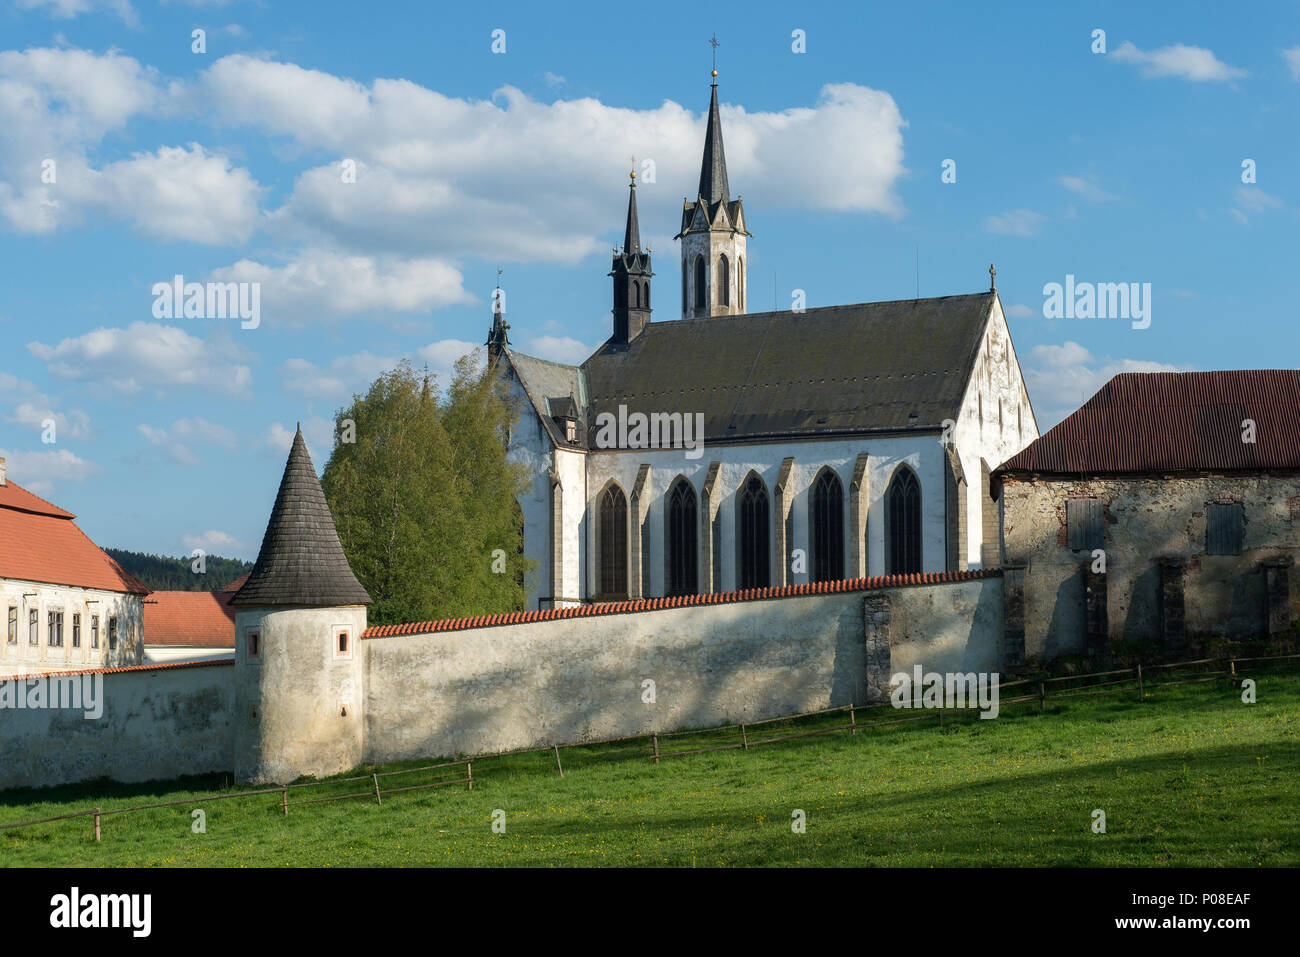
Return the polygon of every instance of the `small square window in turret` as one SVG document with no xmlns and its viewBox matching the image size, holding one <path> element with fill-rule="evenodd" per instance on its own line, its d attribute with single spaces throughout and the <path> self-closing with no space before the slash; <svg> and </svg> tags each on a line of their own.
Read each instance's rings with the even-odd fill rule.
<svg viewBox="0 0 1300 957">
<path fill-rule="evenodd" d="M 260 633 L 257 631 L 249 631 L 246 636 L 246 646 L 247 658 L 251 660 L 260 658 Z"/>
</svg>

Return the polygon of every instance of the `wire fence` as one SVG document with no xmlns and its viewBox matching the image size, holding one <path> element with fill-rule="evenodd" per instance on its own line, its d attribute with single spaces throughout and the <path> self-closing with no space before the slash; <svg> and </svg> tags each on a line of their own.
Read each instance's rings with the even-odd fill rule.
<svg viewBox="0 0 1300 957">
<path fill-rule="evenodd" d="M 95 841 L 102 839 L 104 817 L 176 806 L 196 807 L 210 802 L 277 795 L 277 806 L 287 818 L 290 808 L 335 801 L 369 799 L 382 806 L 384 796 L 458 785 L 473 791 L 476 762 L 481 776 L 487 762 L 497 762 L 492 770 L 508 769 L 512 763 L 532 755 L 551 754 L 559 778 L 565 776 L 561 750 L 580 756 L 583 764 L 630 760 L 651 760 L 656 764 L 668 759 L 731 750 L 748 750 L 765 745 L 843 732 L 853 736 L 886 726 L 928 722 L 939 725 L 980 714 L 979 706 L 925 708 L 920 714 L 899 718 L 888 718 L 899 709 L 891 702 L 872 705 L 853 704 L 738 724 L 621 737 L 480 754 L 441 763 L 227 793 L 204 794 L 178 800 L 112 808 L 95 808 L 34 820 L 0 824 L 0 832 L 80 818 L 92 818 Z M 1300 654 L 1203 659 L 1063 676 L 1027 678 L 998 684 L 997 707 L 1036 702 L 1040 713 L 1045 713 L 1049 701 L 1137 689 L 1137 701 L 1146 701 L 1148 689 L 1220 681 L 1232 687 L 1243 670 L 1256 671 L 1294 662 Z M 382 787 L 380 781 L 412 775 L 427 775 L 419 783 Z M 309 797 L 305 794 L 369 781 L 367 788 Z M 1009 698 L 1002 695 L 1009 687 L 1019 690 Z"/>
</svg>

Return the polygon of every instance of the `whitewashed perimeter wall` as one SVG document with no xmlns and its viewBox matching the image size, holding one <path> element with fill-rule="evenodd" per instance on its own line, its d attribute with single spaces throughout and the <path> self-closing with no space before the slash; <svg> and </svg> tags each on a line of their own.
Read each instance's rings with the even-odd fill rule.
<svg viewBox="0 0 1300 957">
<path fill-rule="evenodd" d="M 87 719 L 83 711 L 66 709 L 0 709 L 0 789 L 49 786 L 99 778 L 128 782 L 169 780 L 181 775 L 223 772 L 232 769 L 232 717 L 235 668 L 229 664 L 211 666 L 133 670 L 102 675 L 103 714 L 99 719 Z M 86 676 L 73 676 L 71 680 L 84 681 Z"/>
<path fill-rule="evenodd" d="M 998 669 L 1002 631 L 1002 578 L 988 577 L 959 582 L 693 606 L 362 640 L 366 672 L 366 760 L 375 762 L 490 752 L 748 721 L 867 701 L 864 598 L 887 593 L 891 603 L 892 670 L 991 671 Z M 655 703 L 643 703 L 644 679 L 655 681 Z"/>
</svg>

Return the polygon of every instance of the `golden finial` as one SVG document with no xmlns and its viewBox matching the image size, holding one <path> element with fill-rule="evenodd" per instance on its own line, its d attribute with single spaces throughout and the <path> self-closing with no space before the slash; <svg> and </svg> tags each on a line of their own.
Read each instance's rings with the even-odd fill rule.
<svg viewBox="0 0 1300 957">
<path fill-rule="evenodd" d="M 635 158 L 634 154 L 631 158 L 632 167 L 633 167 L 630 173 L 630 179 L 635 183 L 636 176 L 635 165 Z"/>
</svg>

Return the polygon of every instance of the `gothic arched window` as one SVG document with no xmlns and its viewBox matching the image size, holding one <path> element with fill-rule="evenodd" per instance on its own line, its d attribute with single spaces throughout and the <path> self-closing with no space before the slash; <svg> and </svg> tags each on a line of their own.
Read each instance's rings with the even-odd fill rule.
<svg viewBox="0 0 1300 957">
<path fill-rule="evenodd" d="M 769 498 L 762 480 L 752 472 L 739 491 L 737 508 L 738 532 L 737 577 L 738 587 L 742 589 L 768 587 L 770 583 L 770 539 Z"/>
<path fill-rule="evenodd" d="M 719 305 L 725 306 L 730 304 L 730 273 L 729 262 L 726 255 L 719 256 L 718 267 L 718 299 Z"/>
<path fill-rule="evenodd" d="M 650 310 L 650 284 L 648 280 L 642 282 L 643 292 L 643 306 L 646 310 Z"/>
<path fill-rule="evenodd" d="M 611 482 L 602 495 L 599 508 L 599 555 L 600 559 L 599 590 L 601 597 L 609 598 L 626 597 L 628 588 L 627 549 L 627 500 L 621 489 Z"/>
<path fill-rule="evenodd" d="M 835 472 L 828 468 L 819 474 L 813 485 L 811 495 L 812 581 L 828 581 L 844 579 L 844 521 L 842 484 Z"/>
<path fill-rule="evenodd" d="M 632 284 L 634 296 L 633 298 L 634 302 L 634 308 L 640 309 L 641 305 L 641 293 L 640 284 L 634 280 Z"/>
<path fill-rule="evenodd" d="M 684 478 L 679 478 L 672 486 L 668 495 L 666 544 L 667 548 L 667 596 L 698 594 L 698 540 L 697 497 L 692 485 Z"/>
<path fill-rule="evenodd" d="M 743 258 L 738 258 L 737 267 L 736 285 L 737 289 L 737 304 L 742 310 L 745 306 L 745 272 Z"/>
<path fill-rule="evenodd" d="M 901 574 L 918 573 L 922 570 L 921 537 L 921 503 L 920 484 L 914 472 L 905 465 L 900 465 L 894 474 L 886 493 L 885 500 L 888 525 L 888 574 Z"/>
<path fill-rule="evenodd" d="M 703 256 L 696 256 L 694 270 L 694 305 L 696 309 L 702 309 L 707 307 L 706 265 Z"/>
</svg>

